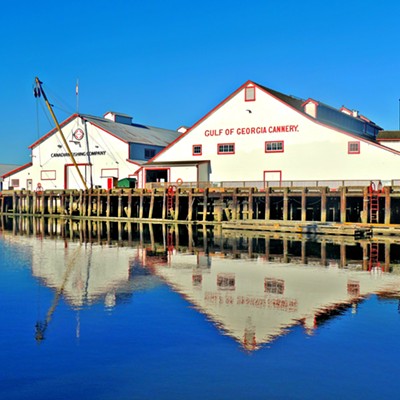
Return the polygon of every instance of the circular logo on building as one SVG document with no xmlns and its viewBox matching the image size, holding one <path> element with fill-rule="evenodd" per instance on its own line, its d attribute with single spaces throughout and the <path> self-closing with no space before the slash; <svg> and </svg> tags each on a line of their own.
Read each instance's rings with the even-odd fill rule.
<svg viewBox="0 0 400 400">
<path fill-rule="evenodd" d="M 79 128 L 74 131 L 73 136 L 76 140 L 82 140 L 84 136 L 84 133 L 82 129 Z"/>
</svg>

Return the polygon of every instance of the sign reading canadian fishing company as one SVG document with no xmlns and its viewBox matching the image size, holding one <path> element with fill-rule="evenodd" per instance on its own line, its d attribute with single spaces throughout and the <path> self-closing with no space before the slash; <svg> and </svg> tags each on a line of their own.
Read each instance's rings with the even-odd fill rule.
<svg viewBox="0 0 400 400">
<path fill-rule="evenodd" d="M 275 126 L 264 126 L 250 127 L 228 128 L 212 129 L 208 129 L 203 132 L 206 137 L 213 136 L 219 136 L 224 135 L 228 136 L 236 134 L 237 135 L 250 135 L 259 134 L 278 133 L 282 133 L 299 132 L 299 125 L 279 125 Z"/>
<path fill-rule="evenodd" d="M 96 156 L 101 155 L 101 156 L 106 154 L 106 151 L 90 151 L 88 152 L 75 152 L 71 154 L 75 157 L 84 156 Z M 51 157 L 69 157 L 69 153 L 51 153 Z"/>
</svg>

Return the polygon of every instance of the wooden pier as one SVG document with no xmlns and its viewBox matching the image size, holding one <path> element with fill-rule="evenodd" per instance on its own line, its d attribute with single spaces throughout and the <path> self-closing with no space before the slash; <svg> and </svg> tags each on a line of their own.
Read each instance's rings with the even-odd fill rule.
<svg viewBox="0 0 400 400">
<path fill-rule="evenodd" d="M 122 188 L 110 190 L 99 189 L 81 190 L 49 190 L 41 192 L 22 190 L 2 191 L 0 198 L 0 215 L 25 215 L 80 219 L 84 218 L 104 220 L 137 220 L 219 224 L 225 229 L 242 229 L 327 234 L 363 236 L 376 235 L 398 235 L 400 231 L 400 186 L 389 186 L 376 191 L 364 186 L 341 187 L 335 190 L 328 187 L 270 187 L 263 189 L 251 187 L 232 188 L 210 187 L 204 189 L 165 184 L 165 186 L 148 189 L 132 189 Z"/>
</svg>

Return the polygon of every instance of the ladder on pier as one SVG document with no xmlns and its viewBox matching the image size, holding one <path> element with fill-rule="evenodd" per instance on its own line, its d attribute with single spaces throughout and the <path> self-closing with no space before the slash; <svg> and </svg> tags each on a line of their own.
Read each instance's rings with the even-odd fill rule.
<svg viewBox="0 0 400 400">
<path fill-rule="evenodd" d="M 380 181 L 378 185 L 378 189 L 377 191 L 375 185 L 372 181 L 368 189 L 370 206 L 369 209 L 369 217 L 370 223 L 378 223 L 379 221 L 379 197 L 382 190 L 382 185 Z"/>
<path fill-rule="evenodd" d="M 173 217 L 173 212 L 175 208 L 176 187 L 172 185 L 168 187 L 167 192 L 167 218 L 172 219 Z"/>
<path fill-rule="evenodd" d="M 369 266 L 368 270 L 371 271 L 375 271 L 376 269 L 380 269 L 381 271 L 381 268 L 379 260 L 379 243 L 375 242 L 371 242 L 370 244 L 369 255 Z"/>
</svg>

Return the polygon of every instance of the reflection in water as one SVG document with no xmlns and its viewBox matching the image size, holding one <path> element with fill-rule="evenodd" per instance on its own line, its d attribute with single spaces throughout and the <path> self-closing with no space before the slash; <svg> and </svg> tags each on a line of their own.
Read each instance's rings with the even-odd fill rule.
<svg viewBox="0 0 400 400">
<path fill-rule="evenodd" d="M 2 234 L 4 239 L 18 246 L 32 249 L 32 273 L 42 284 L 54 290 L 54 297 L 46 313 L 36 324 L 36 341 L 43 340 L 61 297 L 77 310 L 101 302 L 110 310 L 129 299 L 135 291 L 150 289 L 160 284 L 160 278 L 215 324 L 220 329 L 240 343 L 246 350 L 251 351 L 283 334 L 292 326 L 301 324 L 308 334 L 312 334 L 319 325 L 351 308 L 355 313 L 359 302 L 371 293 L 377 293 L 384 297 L 399 297 L 400 276 L 396 262 L 399 253 L 398 244 L 392 238 L 389 242 L 373 243 L 346 238 L 323 237 L 309 241 L 302 237 L 273 234 L 238 236 L 234 233 L 219 232 L 207 226 L 189 225 L 143 224 L 16 218 L 11 220 L 2 220 Z M 389 262 L 392 255 L 394 262 Z"/>
</svg>

